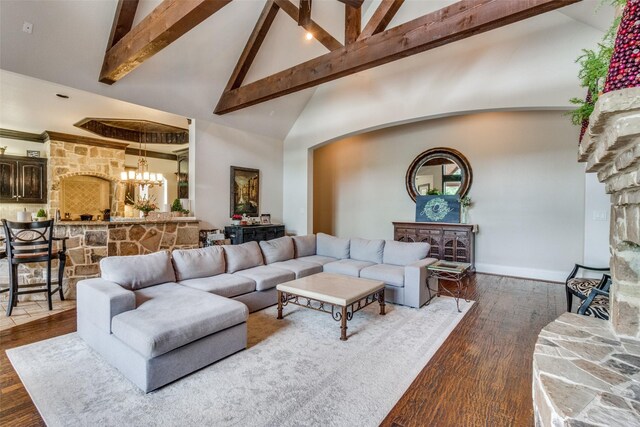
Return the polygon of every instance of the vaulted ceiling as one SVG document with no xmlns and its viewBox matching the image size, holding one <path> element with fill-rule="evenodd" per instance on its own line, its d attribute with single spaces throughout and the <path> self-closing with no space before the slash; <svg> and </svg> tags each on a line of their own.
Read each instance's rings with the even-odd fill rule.
<svg viewBox="0 0 640 427">
<path fill-rule="evenodd" d="M 309 88 L 222 116 L 212 115 L 213 108 L 223 92 L 265 4 L 265 0 L 236 0 L 227 5 L 137 67 L 112 86 L 98 82 L 117 4 L 115 0 L 74 1 L 69 0 L 32 1 L 1 0 L 0 5 L 0 68 L 69 86 L 199 119 L 204 119 L 276 138 L 283 139 L 315 90 Z M 244 84 L 251 83 L 288 68 L 325 54 L 328 49 L 317 41 L 304 39 L 305 30 L 285 13 L 278 13 L 244 80 Z M 339 43 L 344 44 L 344 25 L 345 5 L 334 0 L 314 0 L 312 8 L 312 19 L 334 37 Z M 612 14 L 610 8 L 594 15 L 598 0 L 587 0 L 551 13 L 563 13 L 588 25 L 604 30 L 610 21 Z M 454 3 L 446 0 L 406 0 L 387 28 L 395 27 L 417 17 Z M 161 0 L 140 0 L 133 23 L 134 27 L 159 4 Z M 362 7 L 362 29 L 379 6 L 380 0 L 366 0 Z M 34 24 L 32 35 L 21 31 L 24 21 Z M 472 37 L 457 43 L 474 43 Z"/>
</svg>

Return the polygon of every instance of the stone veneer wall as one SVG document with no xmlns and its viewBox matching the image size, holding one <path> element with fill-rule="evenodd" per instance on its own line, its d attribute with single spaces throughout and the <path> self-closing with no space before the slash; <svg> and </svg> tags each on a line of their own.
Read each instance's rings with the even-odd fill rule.
<svg viewBox="0 0 640 427">
<path fill-rule="evenodd" d="M 60 203 L 61 181 L 67 177 L 85 175 L 98 177 L 110 181 L 112 187 L 111 192 L 114 196 L 111 206 L 112 212 L 124 212 L 124 188 L 120 181 L 120 172 L 124 170 L 125 162 L 125 148 L 113 148 L 93 146 L 63 141 L 49 140 L 46 145 L 49 156 L 47 171 L 49 217 L 54 217 L 56 210 L 61 208 Z"/>
<path fill-rule="evenodd" d="M 610 243 L 612 277 L 611 298 L 611 307 L 612 325 L 618 335 L 640 338 L 640 86 L 606 93 L 599 98 L 590 120 L 589 129 L 579 149 L 579 160 L 587 163 L 587 172 L 597 172 L 598 179 L 606 185 L 606 192 L 612 196 Z"/>
<path fill-rule="evenodd" d="M 197 248 L 199 244 L 199 221 L 183 221 L 178 222 L 103 223 L 64 225 L 57 225 L 55 229 L 56 236 L 67 236 L 67 263 L 65 269 L 65 282 L 64 289 L 65 296 L 75 300 L 77 282 L 81 280 L 100 276 L 99 261 L 106 256 L 120 256 L 148 254 L 162 250 L 186 249 Z"/>
</svg>

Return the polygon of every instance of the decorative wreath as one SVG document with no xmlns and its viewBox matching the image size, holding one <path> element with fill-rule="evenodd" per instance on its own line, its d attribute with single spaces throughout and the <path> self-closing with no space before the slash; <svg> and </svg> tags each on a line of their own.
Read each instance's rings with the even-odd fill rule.
<svg viewBox="0 0 640 427">
<path fill-rule="evenodd" d="M 449 207 L 448 203 L 445 199 L 441 198 L 434 198 L 426 203 L 421 213 L 425 215 L 429 219 L 437 221 L 441 220 L 446 217 L 448 213 L 452 211 L 452 208 Z"/>
</svg>

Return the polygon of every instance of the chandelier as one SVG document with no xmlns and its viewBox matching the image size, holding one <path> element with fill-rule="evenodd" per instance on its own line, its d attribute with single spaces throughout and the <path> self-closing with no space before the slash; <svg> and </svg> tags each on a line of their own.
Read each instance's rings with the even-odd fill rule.
<svg viewBox="0 0 640 427">
<path fill-rule="evenodd" d="M 147 149 L 146 148 L 146 133 L 143 138 L 142 132 L 140 132 L 139 148 L 138 165 L 136 170 L 124 171 L 121 172 L 121 181 L 127 183 L 136 185 L 152 187 L 156 185 L 161 186 L 163 185 L 164 178 L 161 173 L 150 173 L 148 169 L 148 162 L 146 156 Z M 144 138 L 144 156 L 143 154 L 142 141 Z"/>
</svg>

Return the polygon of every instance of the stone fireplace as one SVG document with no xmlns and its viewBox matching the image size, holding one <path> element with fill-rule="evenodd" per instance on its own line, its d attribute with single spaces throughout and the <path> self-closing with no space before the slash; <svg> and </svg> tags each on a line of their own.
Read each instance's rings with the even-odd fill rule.
<svg viewBox="0 0 640 427">
<path fill-rule="evenodd" d="M 610 262 L 612 281 L 610 292 L 610 321 L 566 313 L 544 328 L 540 334 L 534 353 L 533 374 L 533 396 L 536 425 L 548 426 L 575 425 L 640 425 L 640 86 L 609 92 L 601 95 L 591 116 L 588 131 L 579 149 L 579 160 L 586 163 L 587 172 L 596 173 L 600 181 L 606 184 L 606 192 L 611 195 Z"/>
</svg>

